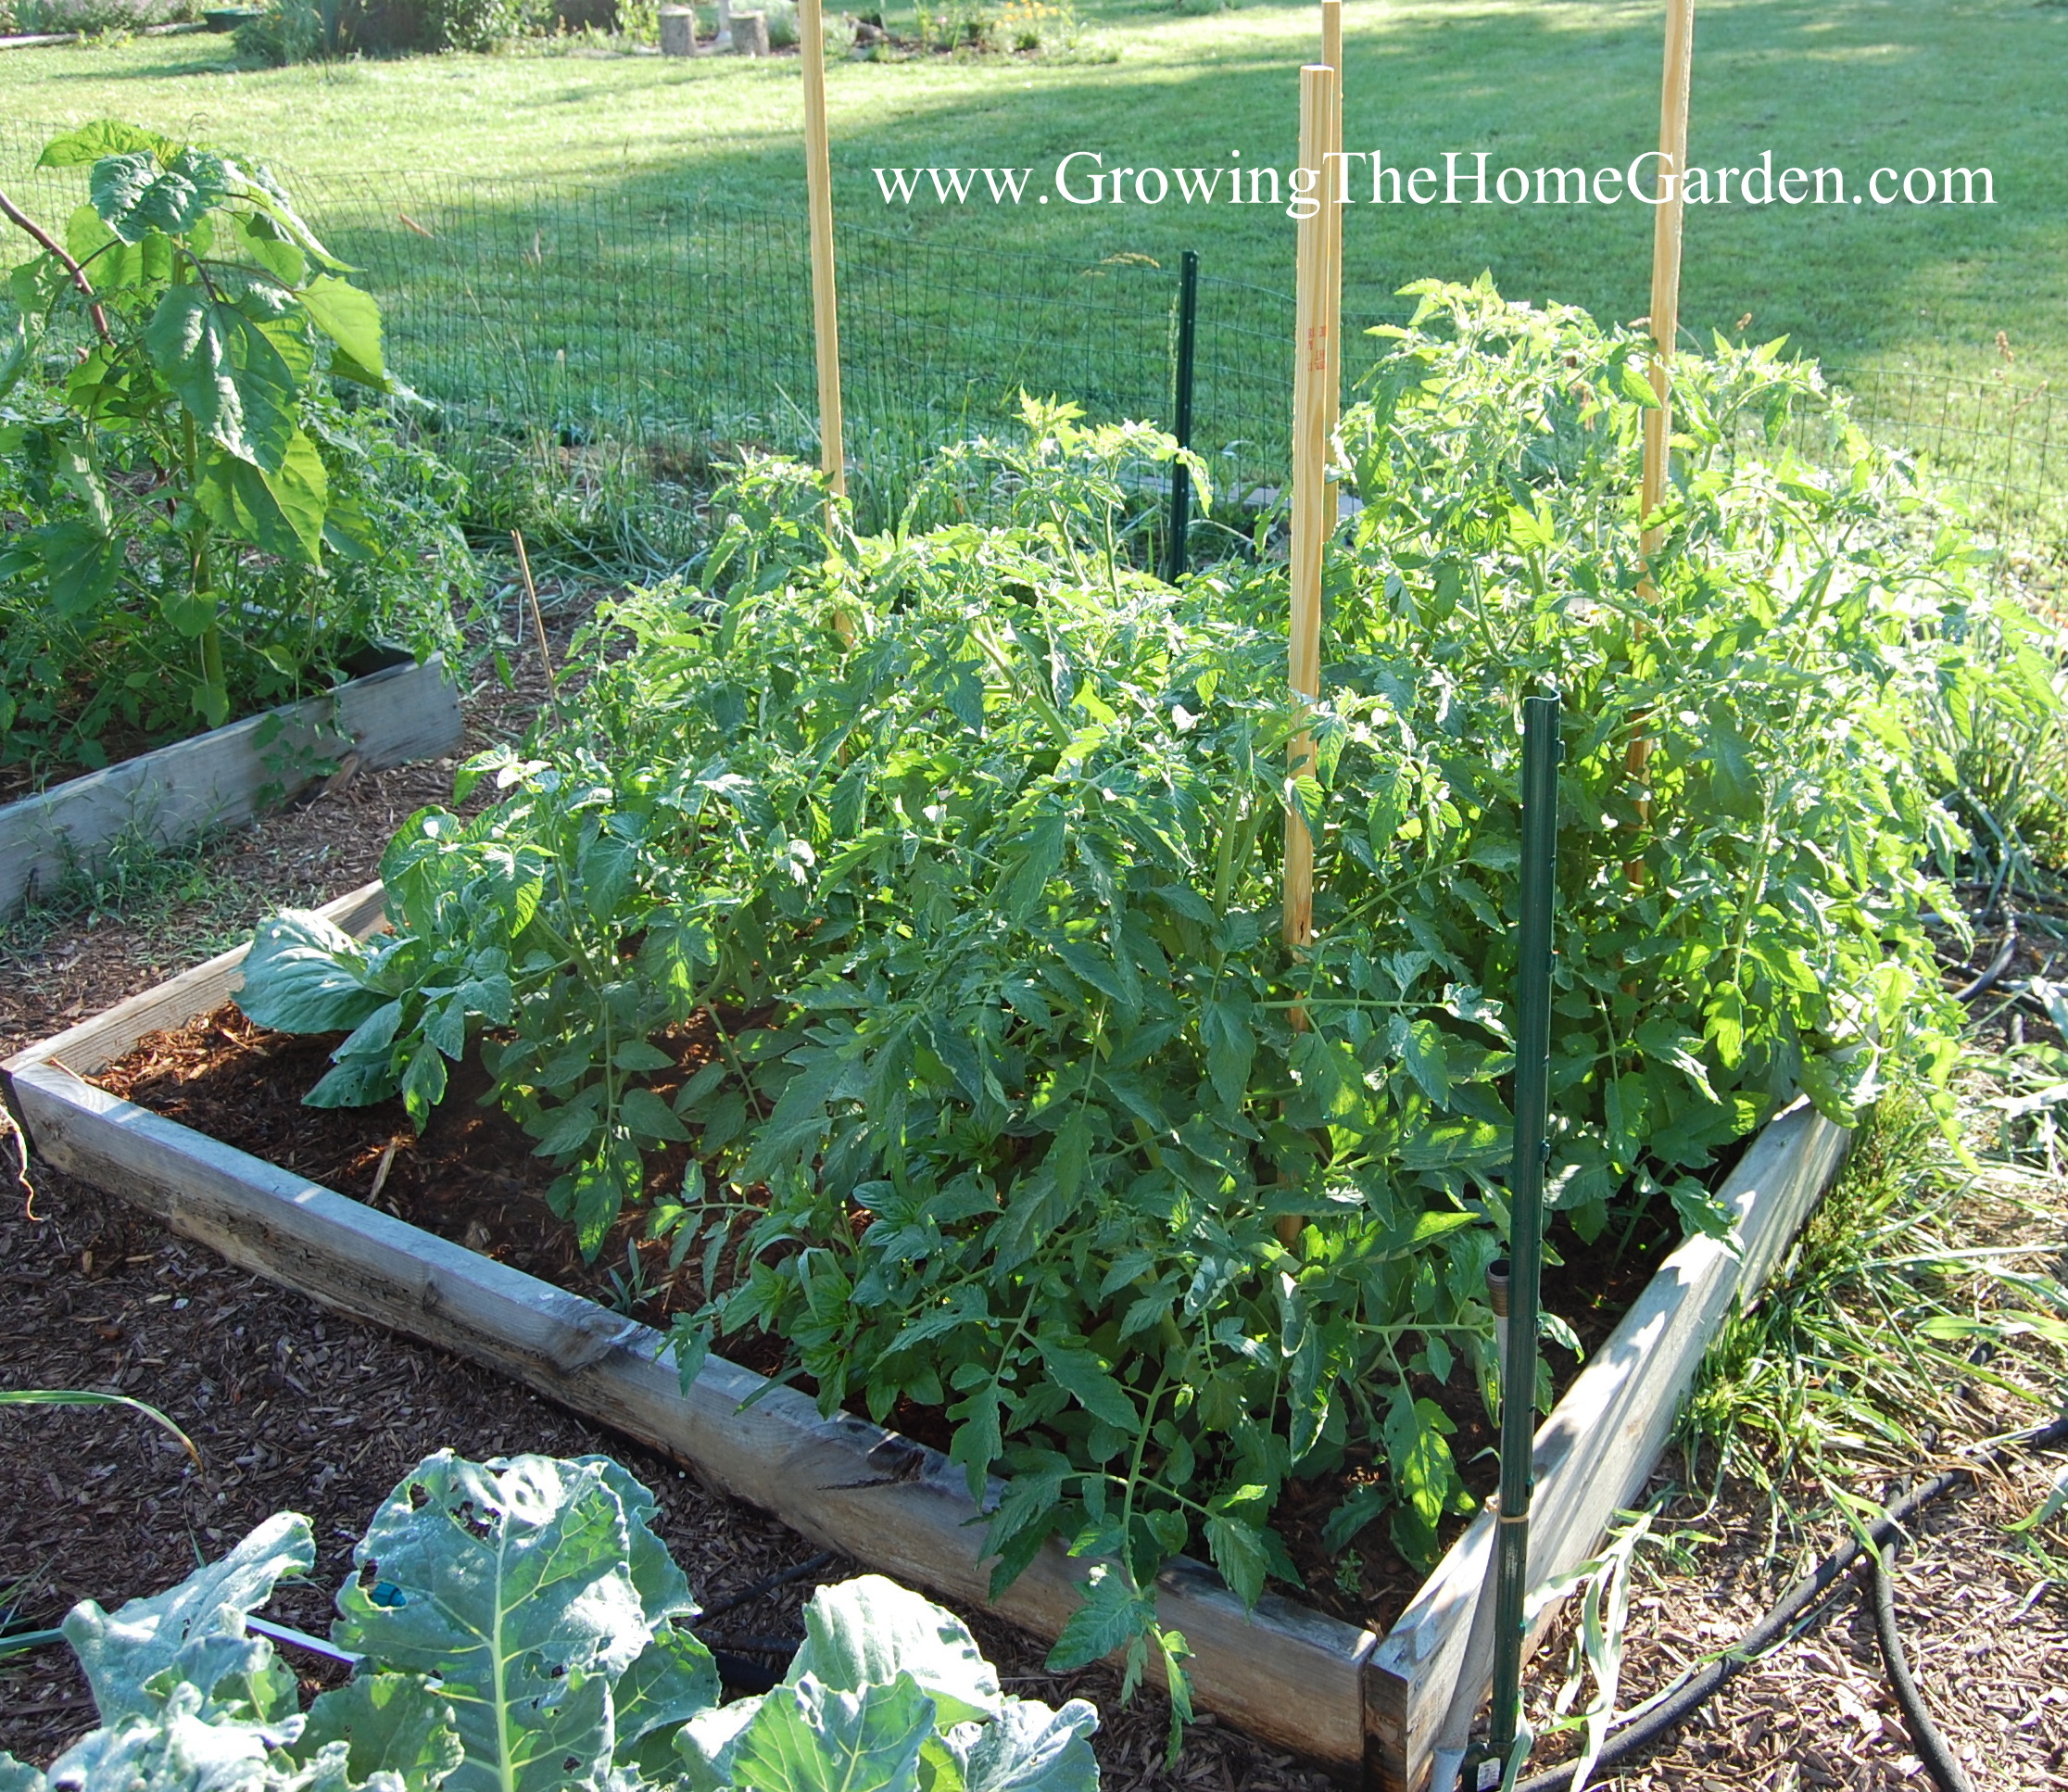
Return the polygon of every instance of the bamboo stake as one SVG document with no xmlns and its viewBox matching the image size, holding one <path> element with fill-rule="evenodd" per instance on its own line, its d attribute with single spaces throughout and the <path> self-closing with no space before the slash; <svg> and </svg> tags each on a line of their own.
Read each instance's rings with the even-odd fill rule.
<svg viewBox="0 0 2068 1792">
<path fill-rule="evenodd" d="M 821 418 L 822 467 L 832 493 L 844 498 L 846 486 L 827 121 L 826 98 L 822 0 L 798 0 L 798 26 L 804 77 L 809 224 L 818 391 Z"/>
<path fill-rule="evenodd" d="M 1649 322 L 1654 343 L 1649 379 L 1660 404 L 1646 412 L 1642 498 L 1643 511 L 1647 517 L 1663 499 L 1667 480 L 1671 427 L 1671 363 L 1676 341 L 1683 217 L 1682 181 L 1686 162 L 1693 36 L 1693 0 L 1668 0 L 1659 149 L 1674 182 L 1670 197 L 1656 208 Z M 1642 549 L 1647 560 L 1658 545 L 1658 531 L 1646 530 Z"/>
<path fill-rule="evenodd" d="M 1341 310 L 1343 222 L 1341 197 L 1347 178 L 1343 158 L 1343 67 L 1342 0 L 1321 0 L 1322 47 L 1320 60 L 1335 71 L 1334 95 L 1330 111 L 1328 153 L 1320 181 L 1327 196 L 1325 214 L 1328 221 L 1328 381 L 1325 438 L 1332 444 L 1340 418 L 1341 383 Z"/>
<path fill-rule="evenodd" d="M 1649 325 L 1654 343 L 1648 375 L 1658 404 L 1644 412 L 1640 516 L 1649 518 L 1664 498 L 1669 477 L 1672 416 L 1671 366 L 1676 340 L 1683 220 L 1683 178 L 1685 169 L 1691 85 L 1694 0 L 1667 0 L 1667 22 L 1662 82 L 1659 152 L 1672 183 L 1670 196 L 1656 208 Z M 1641 786 L 1637 803 L 1640 827 L 1650 821 L 1650 800 L 1643 784 L 1653 744 L 1644 713 L 1637 715 L 1626 751 L 1626 770 Z M 1646 525 L 1640 536 L 1645 567 L 1639 588 L 1640 600 L 1647 603 L 1655 595 L 1649 565 L 1660 543 L 1660 530 Z M 1625 864 L 1626 877 L 1633 883 L 1644 881 L 1643 861 L 1633 858 Z"/>
<path fill-rule="evenodd" d="M 1289 681 L 1295 698 L 1314 700 L 1319 689 L 1319 632 L 1323 549 L 1330 531 L 1327 467 L 1330 354 L 1328 296 L 1328 204 L 1298 224 L 1296 249 L 1296 359 L 1293 415 Z M 1289 802 L 1286 815 L 1282 935 L 1288 947 L 1303 950 L 1312 940 L 1313 841 L 1297 808 Z M 1322 169 L 1335 103 L 1336 71 L 1324 65 L 1309 65 L 1301 69 L 1300 166 Z M 1289 774 L 1296 776 L 1312 769 L 1315 752 L 1312 734 L 1303 729 L 1289 745 Z"/>
<path fill-rule="evenodd" d="M 1334 208 L 1318 186 L 1323 204 L 1298 224 L 1296 243 L 1296 327 L 1292 478 L 1289 685 L 1297 700 L 1318 697 L 1320 599 L 1324 548 L 1333 526 L 1333 498 L 1326 477 L 1332 410 L 1328 221 Z M 1312 941 L 1313 839 L 1295 805 L 1288 801 L 1284 834 L 1282 939 L 1297 958 Z M 1319 169 L 1318 182 L 1327 183 L 1327 146 L 1334 119 L 1336 72 L 1325 64 L 1302 68 L 1299 167 Z M 1314 737 L 1303 727 L 1288 744 L 1288 772 L 1294 777 L 1313 768 Z M 1295 1251 L 1305 1220 L 1296 1214 L 1282 1214 L 1275 1221 L 1275 1232 L 1285 1248 Z M 1309 1022 L 1303 1007 L 1295 1004 L 1288 1016 L 1293 1029 L 1305 1031 Z"/>
<path fill-rule="evenodd" d="M 528 555 L 521 530 L 513 529 L 511 533 L 525 594 L 534 625 L 535 637 L 547 685 L 549 706 L 559 715 L 557 681 L 540 606 L 528 561 Z"/>
</svg>

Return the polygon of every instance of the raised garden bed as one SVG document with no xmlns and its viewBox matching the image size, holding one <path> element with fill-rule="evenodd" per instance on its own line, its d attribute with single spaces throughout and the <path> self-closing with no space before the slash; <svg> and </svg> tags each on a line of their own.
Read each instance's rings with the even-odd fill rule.
<svg viewBox="0 0 2068 1792">
<path fill-rule="evenodd" d="M 464 731 L 457 693 L 440 655 L 421 663 L 389 666 L 319 695 L 148 751 L 0 807 L 0 918 L 12 912 L 32 890 L 91 863 L 118 837 L 141 830 L 161 845 L 175 845 L 211 828 L 236 825 L 347 764 L 356 772 L 376 771 L 457 750 Z"/>
<path fill-rule="evenodd" d="M 241 950 L 222 956 L 19 1054 L 4 1066 L 10 1100 L 44 1160 L 137 1204 L 237 1264 L 359 1319 L 380 1322 L 508 1372 L 586 1415 L 673 1455 L 815 1540 L 959 1600 L 986 1602 L 980 1529 L 961 1472 L 930 1448 L 845 1413 L 825 1420 L 805 1394 L 713 1357 L 686 1396 L 653 1330 L 149 1112 L 84 1081 L 152 1033 L 209 1014 L 239 986 Z M 1384 1636 L 1268 1594 L 1248 1613 L 1208 1568 L 1181 1559 L 1159 1580 L 1160 1618 L 1188 1638 L 1199 1703 L 1251 1733 L 1379 1788 L 1411 1788 L 1426 1775 L 1436 1730 L 1461 1679 L 1487 1672 L 1472 1627 L 1494 1525 L 1482 1516 Z M 1656 1462 L 1677 1403 L 1715 1327 L 1773 1268 L 1838 1165 L 1847 1135 L 1800 1104 L 1768 1125 L 1721 1191 L 1736 1218 L 1736 1256 L 1717 1240 L 1691 1239 L 1670 1256 L 1539 1431 L 1531 1580 L 1536 1584 L 1583 1559 Z M 1050 1545 L 995 1604 L 1003 1616 L 1054 1635 L 1075 1608 L 1087 1567 Z M 378 925 L 384 897 L 376 884 L 332 903 L 326 915 L 356 933 Z"/>
</svg>

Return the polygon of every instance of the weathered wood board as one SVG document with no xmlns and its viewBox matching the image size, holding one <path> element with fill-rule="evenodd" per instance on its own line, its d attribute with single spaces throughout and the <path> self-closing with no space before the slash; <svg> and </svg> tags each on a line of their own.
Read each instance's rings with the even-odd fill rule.
<svg viewBox="0 0 2068 1792">
<path fill-rule="evenodd" d="M 32 886 L 49 885 L 75 866 L 89 864 L 118 836 L 135 830 L 166 846 L 247 820 L 269 801 L 284 801 L 329 769 L 324 763 L 355 754 L 359 771 L 374 771 L 457 750 L 463 735 L 458 695 L 438 656 L 424 663 L 384 669 L 321 695 L 147 752 L 0 807 L 0 918 L 12 912 Z"/>
<path fill-rule="evenodd" d="M 1671 1255 L 1536 1433 L 1527 1584 L 1533 1589 L 1588 1559 L 1619 1508 L 1628 1506 L 1652 1472 L 1707 1345 L 1725 1319 L 1765 1282 L 1835 1174 L 1850 1135 L 1799 1101 L 1762 1129 L 1727 1180 L 1721 1197 L 1736 1216 L 1737 1256 L 1722 1239 L 1689 1238 Z M 1446 1557 L 1375 1653 L 1368 1679 L 1370 1728 L 1382 1758 L 1392 1764 L 1389 1783 L 1416 1787 L 1431 1767 L 1436 1735 L 1456 1688 L 1484 1689 L 1492 1677 L 1492 1632 L 1473 1635 L 1472 1617 L 1484 1584 L 1495 1528 L 1494 1514 L 1483 1511 Z"/>
<path fill-rule="evenodd" d="M 809 1397 L 714 1357 L 685 1394 L 654 1331 L 150 1113 L 83 1081 L 150 1032 L 208 1013 L 239 987 L 241 951 L 224 954 L 9 1060 L 0 1073 L 37 1155 L 57 1167 L 131 1200 L 234 1263 L 355 1318 L 386 1325 L 501 1370 L 587 1417 L 666 1453 L 823 1545 L 958 1601 L 989 1602 L 980 1517 L 962 1474 L 937 1452 L 850 1415 L 823 1419 Z M 1435 1730 L 1460 1679 L 1488 1672 L 1467 1649 L 1493 1524 L 1482 1517 L 1453 1550 L 1385 1638 L 1271 1595 L 1248 1613 L 1206 1566 L 1181 1559 L 1159 1582 L 1160 1616 L 1188 1638 L 1199 1705 L 1255 1735 L 1383 1792 L 1408 1792 L 1427 1776 Z M 1799 1105 L 1762 1132 L 1725 1187 L 1738 1216 L 1742 1258 L 1709 1240 L 1675 1251 L 1538 1433 L 1532 1584 L 1584 1559 L 1615 1510 L 1648 1475 L 1705 1342 L 1725 1313 L 1772 1270 L 1837 1166 L 1847 1135 Z M 1050 1546 L 993 1608 L 1036 1633 L 1055 1635 L 1074 1608 L 1087 1566 Z M 323 911 L 347 929 L 364 933 L 381 920 L 381 890 L 373 884 Z"/>
</svg>

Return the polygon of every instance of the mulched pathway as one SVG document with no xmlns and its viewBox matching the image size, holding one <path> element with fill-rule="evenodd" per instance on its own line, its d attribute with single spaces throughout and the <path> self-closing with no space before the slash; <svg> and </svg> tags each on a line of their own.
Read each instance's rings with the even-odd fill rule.
<svg viewBox="0 0 2068 1792">
<path fill-rule="evenodd" d="M 228 1267 L 117 1202 L 44 1168 L 32 1209 L 0 1170 L 0 1385 L 118 1388 L 161 1406 L 193 1434 L 206 1459 L 201 1470 L 141 1418 L 110 1410 L 0 1409 L 0 1601 L 23 1623 L 52 1623 L 77 1598 L 120 1599 L 169 1585 L 282 1507 L 311 1517 L 321 1556 L 315 1577 L 275 1601 L 273 1616 L 321 1634 L 352 1542 L 389 1488 L 422 1456 L 448 1445 L 473 1457 L 524 1451 L 613 1453 L 661 1495 L 662 1533 L 707 1605 L 814 1555 L 814 1546 L 750 1508 L 482 1369 L 332 1315 Z M 2036 1505 L 2060 1459 L 1937 1505 L 1898 1566 L 1898 1609 L 1923 1694 L 1981 1789 L 2068 1786 L 2068 1602 L 2001 1529 Z M 391 828 L 414 807 L 447 794 L 449 764 L 370 776 L 221 841 L 209 856 L 249 902 L 45 931 L 27 952 L 0 946 L 0 1056 L 197 961 L 271 905 L 322 902 L 370 878 Z M 1927 1785 L 1883 1687 L 1872 1628 L 1855 1599 L 1734 1684 L 1665 1749 L 1607 1784 L 1682 1792 L 1916 1789 Z M 1713 1504 L 1683 1497 L 1665 1508 L 1659 1527 L 1700 1533 L 1642 1576 L 1631 1622 L 1625 1704 L 1735 1636 L 1833 1536 L 1825 1491 L 1810 1483 L 1781 1489 L 1782 1545 L 1767 1546 L 1775 1507 L 1759 1489 L 1732 1482 Z M 1105 1716 L 1096 1745 L 1109 1792 L 1166 1787 L 1321 1792 L 1322 1777 L 1211 1722 L 1193 1726 L 1176 1767 L 1163 1764 L 1164 1705 L 1150 1694 L 1121 1709 L 1116 1676 L 1103 1668 L 1059 1679 L 1041 1672 L 1042 1644 L 979 1615 L 971 1625 L 1014 1689 L 1049 1699 L 1091 1697 Z M 93 1721 L 83 1680 L 61 1648 L 0 1663 L 0 1748 L 44 1761 Z M 726 1616 L 728 1635 L 792 1636 L 812 1585 L 855 1571 L 841 1562 Z M 512 735 L 542 693 L 534 664 L 512 694 L 484 688 L 469 700 L 470 750 Z M 1558 1681 L 1557 1635 L 1532 1674 L 1532 1709 L 1545 1710 Z M 1696 1479 L 1672 1456 L 1664 1466 L 1685 1485 Z"/>
</svg>

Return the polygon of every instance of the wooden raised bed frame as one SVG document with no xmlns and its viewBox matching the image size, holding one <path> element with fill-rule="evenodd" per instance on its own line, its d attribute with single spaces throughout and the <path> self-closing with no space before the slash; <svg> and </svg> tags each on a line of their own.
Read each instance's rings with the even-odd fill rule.
<svg viewBox="0 0 2068 1792">
<path fill-rule="evenodd" d="M 503 1371 L 576 1411 L 687 1463 L 712 1484 L 770 1511 L 818 1544 L 969 1605 L 988 1602 L 979 1527 L 963 1474 L 937 1452 L 845 1413 L 826 1420 L 801 1392 L 764 1388 L 761 1376 L 713 1357 L 686 1396 L 653 1330 L 161 1117 L 83 1081 L 149 1034 L 210 1012 L 239 988 L 241 951 L 226 953 L 0 1065 L 11 1104 L 44 1161 L 135 1203 L 234 1263 L 354 1318 L 387 1326 Z M 1494 1526 L 1482 1513 L 1383 1637 L 1270 1595 L 1248 1613 L 1206 1566 L 1181 1559 L 1160 1578 L 1160 1615 L 1190 1642 L 1198 1703 L 1248 1732 L 1381 1792 L 1415 1792 L 1429 1772 L 1435 1734 L 1462 1676 L 1490 1672 L 1471 1632 Z M 1724 1186 L 1741 1255 L 1709 1238 L 1686 1241 L 1667 1260 L 1538 1432 L 1530 1576 L 1532 1586 L 1583 1560 L 1650 1473 L 1707 1342 L 1726 1316 L 1772 1272 L 1837 1168 L 1849 1135 L 1798 1102 L 1761 1131 Z M 994 1606 L 1003 1616 L 1053 1637 L 1074 1608 L 1085 1569 L 1051 1544 Z M 323 911 L 355 933 L 379 925 L 383 892 L 373 884 Z"/>
<path fill-rule="evenodd" d="M 251 818 L 268 801 L 284 801 L 330 769 L 322 762 L 354 757 L 356 771 L 376 771 L 457 750 L 463 732 L 458 695 L 438 655 L 422 663 L 387 667 L 310 698 L 157 749 L 0 807 L 0 919 L 11 913 L 34 884 L 48 885 L 76 865 L 90 864 L 109 841 L 132 827 L 146 831 L 160 846 L 180 843 L 213 827 L 233 826 Z"/>
</svg>

